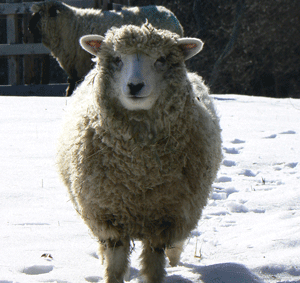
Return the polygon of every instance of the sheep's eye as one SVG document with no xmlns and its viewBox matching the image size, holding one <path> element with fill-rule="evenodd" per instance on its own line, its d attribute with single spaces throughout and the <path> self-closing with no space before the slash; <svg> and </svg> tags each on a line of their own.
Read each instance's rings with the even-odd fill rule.
<svg viewBox="0 0 300 283">
<path fill-rule="evenodd" d="M 120 68 L 122 67 L 123 63 L 121 59 L 122 58 L 118 56 L 114 58 L 114 62 L 117 67 Z"/>
<path fill-rule="evenodd" d="M 160 63 L 161 64 L 165 64 L 166 62 L 166 57 L 164 56 L 160 56 L 162 57 L 158 58 L 156 62 Z"/>
<path fill-rule="evenodd" d="M 167 65 L 167 61 L 165 56 L 162 56 L 158 58 L 155 63 L 155 66 L 158 70 L 163 71 L 165 70 Z"/>
<path fill-rule="evenodd" d="M 56 17 L 59 12 L 59 10 L 54 6 L 49 9 L 49 13 L 50 17 Z"/>
</svg>

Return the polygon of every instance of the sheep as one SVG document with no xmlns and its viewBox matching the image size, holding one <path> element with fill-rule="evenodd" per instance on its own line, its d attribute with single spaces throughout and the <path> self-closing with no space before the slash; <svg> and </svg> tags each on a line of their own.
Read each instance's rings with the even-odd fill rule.
<svg viewBox="0 0 300 283">
<path fill-rule="evenodd" d="M 120 12 L 112 11 L 105 11 L 93 9 L 83 9 L 73 7 L 61 2 L 55 1 L 50 1 L 31 5 L 31 9 L 34 14 L 31 19 L 29 25 L 29 30 L 37 37 L 42 37 L 42 41 L 45 46 L 50 49 L 53 57 L 56 58 L 61 67 L 65 70 L 68 75 L 69 86 L 66 92 L 67 96 L 71 95 L 76 85 L 76 82 L 80 81 L 88 72 L 92 67 L 90 54 L 84 51 L 80 46 L 78 42 L 80 37 L 87 34 L 98 34 L 103 35 L 111 26 L 119 27 L 125 24 L 133 24 L 140 25 L 144 23 L 146 19 L 155 27 L 171 30 L 183 37 L 183 29 L 176 17 L 171 11 L 162 6 L 152 6 L 125 8 Z"/>
<path fill-rule="evenodd" d="M 215 108 L 201 77 L 187 71 L 184 61 L 196 55 L 202 48 L 202 41 L 195 38 L 181 38 L 176 34 L 166 30 L 156 29 L 148 22 L 140 27 L 133 25 L 125 25 L 120 28 L 111 28 L 104 37 L 99 35 L 85 35 L 80 40 L 81 46 L 87 51 L 96 56 L 96 64 L 75 91 L 67 113 L 58 144 L 57 157 L 58 170 L 62 179 L 68 190 L 75 208 L 100 244 L 99 251 L 104 254 L 106 265 L 105 277 L 107 283 L 122 282 L 129 263 L 130 241 L 141 240 L 143 244 L 141 274 L 147 283 L 162 283 L 165 276 L 166 255 L 173 266 L 179 262 L 184 243 L 199 221 L 203 208 L 206 204 L 222 158 L 221 143 L 221 130 Z"/>
</svg>

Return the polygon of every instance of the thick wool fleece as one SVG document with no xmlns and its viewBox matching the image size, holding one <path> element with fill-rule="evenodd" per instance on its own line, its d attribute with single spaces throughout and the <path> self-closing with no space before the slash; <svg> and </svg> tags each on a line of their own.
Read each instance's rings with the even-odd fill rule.
<svg viewBox="0 0 300 283">
<path fill-rule="evenodd" d="M 41 35 L 43 44 L 51 50 L 51 54 L 56 58 L 60 65 L 68 74 L 73 80 L 78 80 L 87 74 L 92 69 L 91 55 L 85 51 L 80 47 L 79 40 L 81 36 L 89 34 L 97 34 L 104 35 L 111 26 L 120 27 L 125 24 L 134 24 L 140 26 L 147 20 L 155 27 L 172 31 L 182 36 L 183 34 L 183 29 L 176 17 L 171 11 L 162 6 L 150 6 L 126 8 L 119 12 L 113 11 L 105 11 L 93 9 L 82 9 L 73 7 L 58 1 L 48 1 L 42 3 L 34 4 L 31 8 L 34 14 L 30 29 L 35 32 Z"/>
<path fill-rule="evenodd" d="M 155 246 L 169 246 L 188 237 L 191 230 L 195 228 L 205 205 L 222 158 L 219 121 L 207 89 L 198 75 L 186 72 L 182 52 L 176 42 L 177 36 L 167 31 L 157 30 L 148 25 L 141 27 L 127 26 L 109 31 L 102 46 L 97 64 L 77 89 L 65 123 L 59 144 L 57 161 L 62 178 L 67 186 L 77 210 L 96 237 L 102 240 L 127 238 L 147 240 Z M 114 79 L 114 71 L 111 62 L 113 52 L 131 53 L 141 51 L 151 54 L 152 46 L 156 46 L 154 53 L 162 53 L 166 56 L 169 68 L 164 77 L 164 86 L 160 91 L 159 98 L 150 110 L 131 111 L 124 108 L 113 91 Z"/>
</svg>

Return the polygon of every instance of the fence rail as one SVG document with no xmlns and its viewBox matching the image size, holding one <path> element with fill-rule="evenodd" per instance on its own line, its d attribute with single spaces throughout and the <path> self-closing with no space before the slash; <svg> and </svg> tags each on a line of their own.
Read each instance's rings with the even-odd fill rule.
<svg viewBox="0 0 300 283">
<path fill-rule="evenodd" d="M 32 80 L 31 77 L 35 75 L 33 69 L 34 69 L 33 62 L 34 56 L 49 56 L 50 50 L 45 47 L 42 43 L 33 43 L 33 37 L 28 30 L 28 24 L 31 12 L 31 6 L 36 3 L 45 2 L 50 0 L 32 2 L 29 0 L 24 0 L 20 4 L 18 0 L 6 0 L 6 3 L 0 5 L 0 17 L 6 17 L 7 41 L 6 43 L 0 45 L 0 57 L 4 57 L 8 58 L 8 85 L 14 86 L 30 84 Z M 101 8 L 105 10 L 116 8 L 119 4 L 126 5 L 130 5 L 130 0 L 114 0 L 113 2 L 108 0 L 62 0 L 67 4 L 77 7 L 84 8 Z M 20 23 L 17 22 L 22 20 L 22 38 L 19 38 Z M 23 73 L 20 75 L 20 57 L 23 65 Z M 49 83 L 49 79 L 42 79 L 42 83 Z M 4 89 L 2 86 L 2 92 L 0 89 L 0 96 L 4 93 Z M 49 62 L 49 59 L 46 59 L 45 62 Z M 6 88 L 5 93 L 9 93 Z M 57 87 L 53 89 L 61 89 Z M 40 89 L 38 88 L 30 88 L 33 89 Z M 28 87 L 29 93 L 31 92 Z"/>
<path fill-rule="evenodd" d="M 49 49 L 45 47 L 42 43 L 29 43 L 27 44 L 4 44 L 0 45 L 0 52 L 1 56 L 8 56 L 25 55 L 44 54 L 48 54 L 50 53 Z"/>
</svg>

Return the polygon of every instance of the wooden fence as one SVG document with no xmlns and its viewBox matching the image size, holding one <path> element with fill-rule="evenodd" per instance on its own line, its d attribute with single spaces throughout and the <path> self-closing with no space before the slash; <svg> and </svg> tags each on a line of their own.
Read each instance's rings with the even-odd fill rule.
<svg viewBox="0 0 300 283">
<path fill-rule="evenodd" d="M 33 62 L 36 57 L 42 57 L 41 80 L 42 84 L 49 84 L 49 55 L 50 51 L 41 43 L 34 43 L 33 35 L 28 30 L 28 25 L 31 15 L 31 5 L 38 2 L 45 2 L 50 0 L 32 2 L 29 0 L 23 0 L 20 4 L 20 0 L 6 0 L 5 3 L 0 3 L 0 17 L 6 17 L 6 26 L 7 42 L 4 44 L 0 44 L 0 57 L 4 57 L 8 58 L 8 86 L 19 86 L 14 88 L 0 87 L 0 95 L 11 94 L 11 89 L 20 90 L 15 94 L 26 95 L 26 91 L 23 91 L 21 85 L 31 85 L 33 82 L 36 75 L 36 69 Z M 84 8 L 101 8 L 104 10 L 114 9 L 119 5 L 130 5 L 130 0 L 114 0 L 113 2 L 108 0 L 63 0 L 63 2 L 73 6 Z M 28 94 L 31 95 L 33 89 L 40 89 L 31 86 L 28 90 Z M 20 74 L 20 61 L 23 65 L 23 72 Z"/>
</svg>

